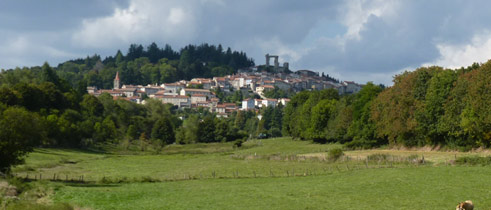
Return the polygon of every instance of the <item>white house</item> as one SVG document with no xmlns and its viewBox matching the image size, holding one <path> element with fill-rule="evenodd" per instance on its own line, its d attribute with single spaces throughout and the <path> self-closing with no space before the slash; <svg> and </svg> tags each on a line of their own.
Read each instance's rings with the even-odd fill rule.
<svg viewBox="0 0 491 210">
<path fill-rule="evenodd" d="M 180 108 L 190 108 L 191 106 L 191 102 L 189 97 L 188 96 L 174 95 L 165 95 L 160 97 L 163 103 L 169 103 L 179 107 Z"/>
<path fill-rule="evenodd" d="M 185 85 L 184 84 L 176 83 L 165 83 L 167 84 L 163 84 L 164 89 L 170 91 L 170 93 L 172 93 L 179 94 L 180 90 L 185 88 Z"/>
<path fill-rule="evenodd" d="M 213 96 L 213 95 L 210 90 L 201 89 L 197 89 L 185 88 L 180 91 L 180 95 L 186 96 L 187 95 L 192 95 L 199 94 L 204 95 L 209 98 Z"/>
<path fill-rule="evenodd" d="M 283 104 L 281 105 L 286 106 L 290 101 L 290 99 L 286 98 L 282 98 L 280 99 L 279 99 L 278 103 Z"/>
<path fill-rule="evenodd" d="M 194 94 L 192 95 L 191 96 L 191 103 L 193 103 L 193 104 L 198 102 L 202 102 L 206 101 L 207 98 L 206 95 L 200 94 Z"/>
</svg>

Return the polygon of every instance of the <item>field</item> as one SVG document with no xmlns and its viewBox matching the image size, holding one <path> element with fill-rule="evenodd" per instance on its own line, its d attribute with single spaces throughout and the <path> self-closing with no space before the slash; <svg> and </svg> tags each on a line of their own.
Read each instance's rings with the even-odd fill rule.
<svg viewBox="0 0 491 210">
<path fill-rule="evenodd" d="M 474 153 L 395 150 L 379 150 L 345 151 L 345 156 L 336 161 L 329 159 L 326 155 L 328 150 L 342 147 L 336 144 L 321 145 L 302 141 L 294 141 L 288 138 L 273 139 L 248 141 L 241 149 L 233 148 L 233 144 L 229 143 L 187 145 L 171 145 L 158 154 L 151 152 L 109 150 L 103 153 L 71 150 L 49 149 L 38 149 L 27 158 L 26 163 L 14 169 L 14 173 L 19 177 L 32 179 L 57 180 L 43 183 L 56 191 L 50 198 L 56 203 L 63 202 L 90 209 L 298 209 L 454 209 L 458 202 L 470 199 L 476 204 L 476 209 L 491 209 L 491 183 L 487 181 L 491 179 L 491 166 L 458 166 L 452 164 L 456 157 L 488 154 L 484 152 Z M 82 177 L 83 183 L 69 180 L 80 180 Z"/>
</svg>

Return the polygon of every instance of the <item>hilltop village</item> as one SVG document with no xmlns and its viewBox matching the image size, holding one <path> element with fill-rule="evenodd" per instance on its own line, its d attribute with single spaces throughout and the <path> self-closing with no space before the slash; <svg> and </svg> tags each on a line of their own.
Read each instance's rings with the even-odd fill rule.
<svg viewBox="0 0 491 210">
<path fill-rule="evenodd" d="M 285 92 L 298 92 L 304 90 L 319 90 L 331 88 L 338 90 L 339 94 L 350 94 L 358 92 L 362 87 L 362 85 L 349 81 L 340 82 L 310 70 L 300 70 L 293 72 L 289 70 L 289 65 L 286 61 L 282 66 L 279 65 L 278 56 L 266 54 L 266 65 L 256 66 L 244 69 L 239 69 L 237 74 L 222 77 L 204 78 L 194 78 L 188 81 L 184 80 L 172 83 L 157 84 L 144 86 L 140 85 L 135 85 L 121 84 L 119 72 L 114 76 L 113 89 L 98 89 L 92 86 L 87 88 L 88 93 L 92 95 L 98 96 L 104 93 L 109 93 L 115 99 L 122 99 L 134 102 L 140 104 L 145 104 L 145 98 L 151 98 L 156 99 L 166 103 L 172 104 L 180 109 L 191 108 L 202 108 L 212 112 L 216 113 L 218 117 L 227 117 L 230 113 L 240 110 L 252 110 L 270 106 L 286 105 L 290 99 L 286 98 L 267 98 L 264 94 L 268 91 L 281 90 Z M 238 90 L 242 96 L 249 96 L 240 103 L 226 103 L 220 100 L 217 96 L 218 92 L 228 95 L 237 92 Z M 270 58 L 274 58 L 274 65 L 270 65 Z"/>
</svg>

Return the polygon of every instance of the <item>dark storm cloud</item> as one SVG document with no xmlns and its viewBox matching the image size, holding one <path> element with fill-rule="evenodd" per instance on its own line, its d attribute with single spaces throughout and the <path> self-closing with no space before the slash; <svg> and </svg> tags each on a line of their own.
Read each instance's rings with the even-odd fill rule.
<svg viewBox="0 0 491 210">
<path fill-rule="evenodd" d="M 342 75 L 365 75 L 369 73 L 379 74 L 384 73 L 391 73 L 406 68 L 413 68 L 425 63 L 430 63 L 442 56 L 436 45 L 440 44 L 455 45 L 466 44 L 476 35 L 491 28 L 491 22 L 483 20 L 491 20 L 491 13 L 486 11 L 490 3 L 486 1 L 477 2 L 455 1 L 407 1 L 398 6 L 396 14 L 389 17 L 370 15 L 360 32 L 360 39 L 349 39 L 345 41 L 343 48 L 337 47 L 337 43 L 333 42 L 322 43 L 305 55 L 298 63 L 318 69 L 334 69 Z M 383 81 L 379 81 L 387 83 L 390 77 Z M 363 80 L 361 77 L 356 79 Z"/>
</svg>

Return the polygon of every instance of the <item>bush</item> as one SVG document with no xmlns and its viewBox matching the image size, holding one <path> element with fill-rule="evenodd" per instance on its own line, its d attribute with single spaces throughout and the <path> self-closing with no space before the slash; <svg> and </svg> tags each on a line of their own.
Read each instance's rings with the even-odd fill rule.
<svg viewBox="0 0 491 210">
<path fill-rule="evenodd" d="M 338 159 L 344 155 L 343 150 L 340 148 L 335 148 L 328 151 L 328 159 L 334 161 L 338 160 Z"/>
<path fill-rule="evenodd" d="M 241 139 L 239 139 L 234 142 L 234 146 L 232 147 L 236 148 L 240 148 L 242 145 L 244 141 Z"/>
<path fill-rule="evenodd" d="M 386 154 L 374 154 L 367 156 L 367 159 L 370 161 L 384 161 L 389 159 L 390 155 Z"/>
<path fill-rule="evenodd" d="M 371 149 L 377 146 L 377 141 L 373 140 L 359 139 L 355 139 L 351 141 L 344 144 L 345 147 L 351 149 Z"/>
<path fill-rule="evenodd" d="M 99 180 L 99 183 L 104 184 L 112 184 L 113 182 L 114 181 L 110 178 L 104 176 L 104 177 Z"/>
<path fill-rule="evenodd" d="M 463 165 L 491 165 L 491 156 L 484 157 L 476 156 L 466 156 L 464 157 L 458 157 L 455 162 L 456 164 Z"/>
</svg>

